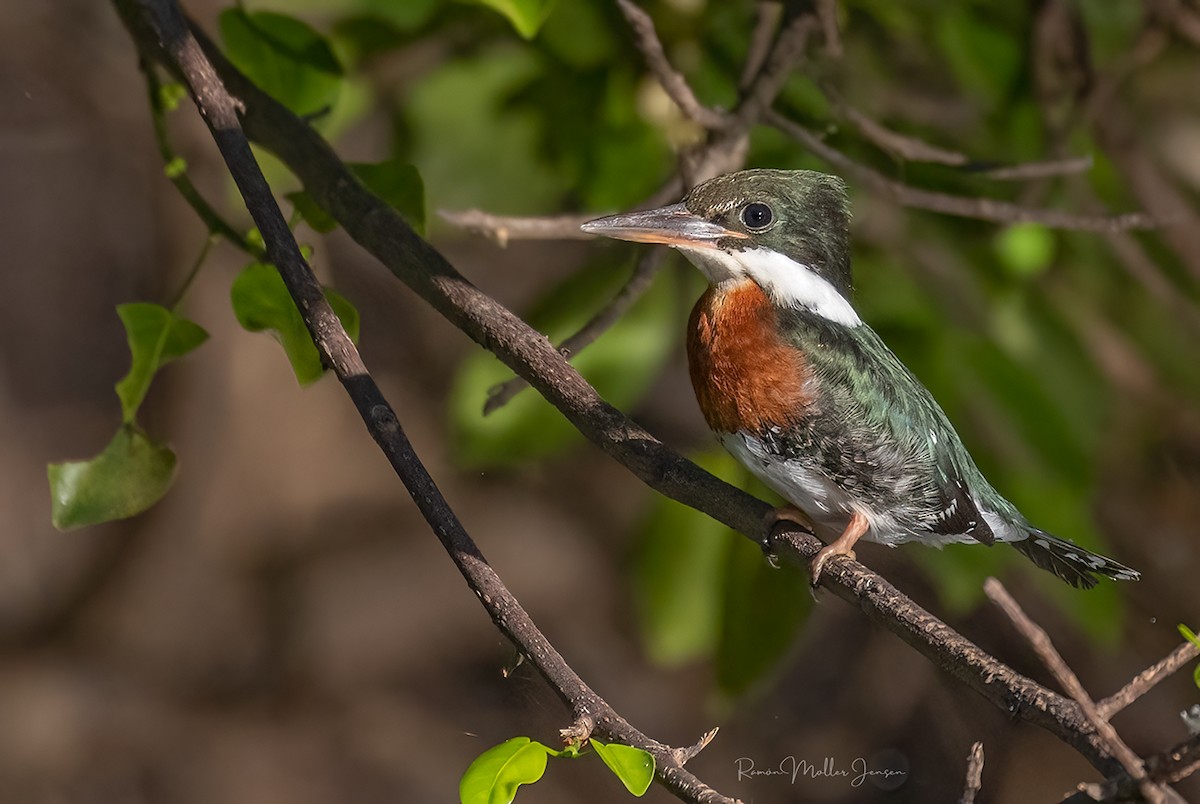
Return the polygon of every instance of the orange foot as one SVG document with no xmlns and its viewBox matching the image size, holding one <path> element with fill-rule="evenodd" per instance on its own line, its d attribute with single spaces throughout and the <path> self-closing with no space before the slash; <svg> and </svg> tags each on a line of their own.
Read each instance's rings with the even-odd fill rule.
<svg viewBox="0 0 1200 804">
<path fill-rule="evenodd" d="M 810 565 L 812 586 L 817 586 L 824 566 L 829 559 L 836 556 L 848 556 L 852 561 L 856 557 L 852 548 L 868 529 L 869 523 L 865 516 L 856 512 L 852 516 L 843 533 L 835 541 L 821 549 L 812 560 Z"/>
</svg>

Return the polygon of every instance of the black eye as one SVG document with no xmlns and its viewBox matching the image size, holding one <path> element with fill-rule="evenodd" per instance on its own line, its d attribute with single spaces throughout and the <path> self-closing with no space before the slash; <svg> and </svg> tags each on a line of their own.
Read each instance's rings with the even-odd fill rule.
<svg viewBox="0 0 1200 804">
<path fill-rule="evenodd" d="M 771 208 L 764 203 L 754 202 L 744 207 L 741 213 L 741 220 L 750 230 L 761 230 L 766 228 L 773 222 L 774 218 Z"/>
</svg>

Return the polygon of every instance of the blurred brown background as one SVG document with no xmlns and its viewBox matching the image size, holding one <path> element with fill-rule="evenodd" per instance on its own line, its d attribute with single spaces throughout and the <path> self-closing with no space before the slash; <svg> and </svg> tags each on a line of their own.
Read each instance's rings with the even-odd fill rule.
<svg viewBox="0 0 1200 804">
<path fill-rule="evenodd" d="M 220 246 L 185 307 L 213 336 L 206 346 L 160 375 L 142 416 L 149 431 L 168 437 L 181 459 L 181 478 L 162 504 L 132 521 L 63 534 L 50 527 L 45 462 L 95 454 L 120 417 L 112 385 L 128 368 L 115 303 L 163 299 L 177 286 L 205 233 L 162 175 L 133 48 L 108 3 L 76 2 L 0 5 L 0 215 L 7 295 L 0 332 L 0 802 L 436 802 L 456 800 L 457 777 L 478 752 L 517 733 L 552 743 L 568 714 L 527 666 L 504 675 L 514 656 L 465 587 L 365 432 L 340 387 L 328 378 L 300 392 L 275 342 L 240 330 L 228 306 L 228 283 L 245 259 Z M 707 667 L 656 668 L 639 648 L 624 569 L 649 498 L 634 478 L 589 446 L 539 465 L 498 473 L 461 472 L 446 457 L 446 399 L 457 363 L 476 348 L 337 234 L 318 249 L 317 268 L 363 311 L 363 353 L 444 492 L 505 580 L 577 671 L 642 731 L 673 744 L 688 744 L 716 724 L 719 738 L 688 767 L 716 788 L 749 801 L 956 801 L 971 742 L 986 743 L 983 802 L 1049 801 L 1097 775 L 1078 755 L 1035 727 L 1014 723 L 846 605 L 823 594 L 790 658 L 767 686 L 734 708 L 711 707 Z M 1200 433 L 1185 415 L 1177 422 L 1130 422 L 1102 473 L 1096 513 L 1123 560 L 1145 571 L 1143 583 L 1120 587 L 1126 610 L 1115 645 L 1092 645 L 1022 573 L 1005 578 L 1098 698 L 1178 645 L 1176 622 L 1199 622 Z M 551 282 L 570 273 L 587 251 L 582 244 L 491 244 L 438 229 L 434 240 L 465 274 L 518 311 Z M 1139 754 L 1163 750 L 1186 736 L 1177 713 L 1199 697 L 1185 670 L 1115 721 Z M 669 443 L 690 450 L 708 445 L 678 354 L 636 414 Z M 890 794 L 840 779 L 736 779 L 739 756 L 772 767 L 788 756 L 846 767 L 861 756 L 875 767 L 908 767 L 906 784 Z M 595 762 L 552 765 L 544 781 L 518 795 L 520 802 L 621 801 L 625 791 Z M 1046 675 L 997 614 L 986 608 L 950 618 L 953 625 L 1015 668 L 1047 683 Z M 175 121 L 178 144 L 210 199 L 230 193 L 206 133 L 189 112 Z M 936 612 L 938 597 L 907 551 L 866 548 L 859 557 Z M 376 157 L 386 136 L 380 126 L 363 125 L 338 146 L 347 159 Z M 188 8 L 210 26 L 218 5 L 195 2 Z M 867 218 L 879 225 L 904 214 L 887 208 Z M 1178 789 L 1200 801 L 1195 779 Z M 646 800 L 674 800 L 655 787 Z"/>
</svg>

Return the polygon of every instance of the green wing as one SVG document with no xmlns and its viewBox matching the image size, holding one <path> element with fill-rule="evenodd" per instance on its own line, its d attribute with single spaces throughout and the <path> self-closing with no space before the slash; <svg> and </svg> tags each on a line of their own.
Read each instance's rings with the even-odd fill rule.
<svg viewBox="0 0 1200 804">
<path fill-rule="evenodd" d="M 954 428 L 932 395 L 867 325 L 850 328 L 832 323 L 807 310 L 788 310 L 781 321 L 796 347 L 802 350 L 813 373 L 817 405 L 807 424 L 812 442 L 837 444 L 829 453 L 828 463 L 838 462 L 842 485 L 862 488 L 872 498 L 906 513 L 923 529 L 940 534 L 965 534 L 987 545 L 994 542 L 994 533 L 977 508 L 975 496 L 1000 500 L 997 512 L 1007 519 L 1019 514 L 990 487 L 969 456 Z"/>
</svg>

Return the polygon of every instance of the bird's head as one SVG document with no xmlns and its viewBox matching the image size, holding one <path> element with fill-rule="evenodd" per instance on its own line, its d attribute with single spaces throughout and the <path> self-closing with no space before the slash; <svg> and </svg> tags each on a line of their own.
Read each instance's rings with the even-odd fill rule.
<svg viewBox="0 0 1200 804">
<path fill-rule="evenodd" d="M 779 305 L 807 307 L 839 323 L 855 324 L 859 322 L 850 305 L 851 287 L 848 202 L 845 184 L 840 178 L 818 172 L 757 169 L 720 176 L 697 186 L 679 203 L 657 209 L 605 217 L 583 224 L 582 231 L 628 241 L 665 244 L 679 249 L 716 287 L 726 282 L 752 280 L 762 287 Z"/>
</svg>

